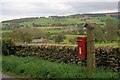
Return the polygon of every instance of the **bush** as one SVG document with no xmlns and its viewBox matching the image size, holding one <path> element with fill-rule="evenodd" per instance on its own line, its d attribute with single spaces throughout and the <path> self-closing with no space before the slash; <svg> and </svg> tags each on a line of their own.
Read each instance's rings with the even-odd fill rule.
<svg viewBox="0 0 120 80">
<path fill-rule="evenodd" d="M 16 49 L 15 51 L 15 45 L 13 40 L 11 39 L 3 39 L 2 42 L 2 54 L 4 55 L 8 55 L 15 54 Z"/>
<path fill-rule="evenodd" d="M 65 38 L 66 38 L 64 34 L 57 34 L 59 35 L 55 36 L 55 42 L 60 43 L 61 41 L 62 43 Z"/>
<path fill-rule="evenodd" d="M 72 38 L 68 39 L 70 43 L 75 44 L 77 44 L 77 38 Z"/>
</svg>

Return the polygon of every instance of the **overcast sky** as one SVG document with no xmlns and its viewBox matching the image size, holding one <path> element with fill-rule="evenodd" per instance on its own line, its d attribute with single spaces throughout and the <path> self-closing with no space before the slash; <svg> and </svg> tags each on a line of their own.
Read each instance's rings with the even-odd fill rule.
<svg viewBox="0 0 120 80">
<path fill-rule="evenodd" d="M 2 13 L 1 15 L 0 13 L 0 15 L 2 18 L 1 17 L 0 21 L 2 20 L 6 20 L 18 18 L 29 17 L 33 17 L 48 16 L 65 15 L 77 14 L 88 13 L 98 13 L 105 12 L 103 13 L 108 12 L 114 12 L 118 11 L 118 1 L 120 0 L 85 0 L 79 1 L 81 0 L 2 0 L 0 4 L 0 9 Z M 81 2 L 83 1 L 84 1 L 85 2 Z"/>
</svg>

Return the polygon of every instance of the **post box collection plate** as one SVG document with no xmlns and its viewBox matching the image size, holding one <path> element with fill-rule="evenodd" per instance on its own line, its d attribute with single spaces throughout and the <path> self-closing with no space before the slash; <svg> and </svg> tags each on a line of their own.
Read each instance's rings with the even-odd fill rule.
<svg viewBox="0 0 120 80">
<path fill-rule="evenodd" d="M 86 57 L 86 50 L 87 52 L 86 47 L 86 37 L 78 37 L 78 58 L 85 59 Z"/>
</svg>

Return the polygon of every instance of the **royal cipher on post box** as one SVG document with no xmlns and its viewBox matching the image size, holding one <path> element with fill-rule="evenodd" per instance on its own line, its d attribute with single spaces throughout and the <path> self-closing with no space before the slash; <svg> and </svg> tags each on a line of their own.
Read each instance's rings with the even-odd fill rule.
<svg viewBox="0 0 120 80">
<path fill-rule="evenodd" d="M 86 48 L 87 50 L 86 45 L 86 37 L 78 37 L 78 58 L 85 59 L 87 54 L 86 55 L 87 51 Z"/>
</svg>

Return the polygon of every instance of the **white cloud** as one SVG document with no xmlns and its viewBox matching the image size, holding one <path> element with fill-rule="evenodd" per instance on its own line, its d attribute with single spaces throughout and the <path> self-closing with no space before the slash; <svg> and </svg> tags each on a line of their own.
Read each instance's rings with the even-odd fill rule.
<svg viewBox="0 0 120 80">
<path fill-rule="evenodd" d="M 113 10 L 102 10 L 98 11 L 100 10 L 91 12 L 89 13 L 106 13 L 117 12 L 118 10 L 119 9 L 115 9 Z"/>
<path fill-rule="evenodd" d="M 2 2 L 118 2 L 120 0 L 2 0 Z"/>
<path fill-rule="evenodd" d="M 118 10 L 116 9 L 117 7 L 117 3 L 119 0 L 81 0 L 83 1 L 77 0 L 2 0 L 2 6 L 1 5 L 0 7 L 2 7 L 2 16 L 2 20 L 18 18 L 23 17 L 39 16 L 43 16 L 60 15 L 77 14 L 81 13 L 98 12 L 102 12 L 109 11 L 107 12 Z M 106 3 L 108 2 L 116 2 L 116 3 Z M 102 3 L 95 3 L 97 2 L 104 2 Z M 86 3 L 83 3 L 84 2 Z"/>
</svg>

